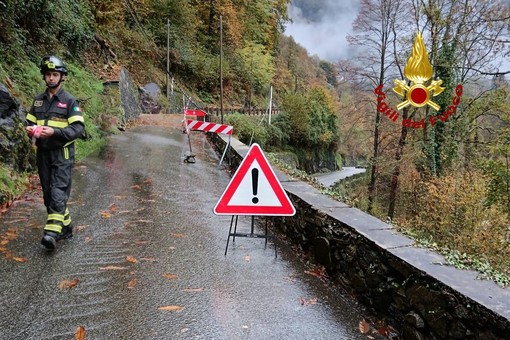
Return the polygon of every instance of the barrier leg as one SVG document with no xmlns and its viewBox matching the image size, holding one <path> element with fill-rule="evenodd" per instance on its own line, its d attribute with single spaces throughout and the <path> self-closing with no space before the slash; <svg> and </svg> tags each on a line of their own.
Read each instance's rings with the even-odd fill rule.
<svg viewBox="0 0 510 340">
<path fill-rule="evenodd" d="M 229 146 L 230 146 L 231 138 L 230 134 L 229 137 L 229 138 L 224 151 L 219 163 L 218 168 L 220 168 L 224 158 Z"/>
<path fill-rule="evenodd" d="M 190 133 L 188 129 L 186 129 L 186 132 L 188 140 L 189 148 L 189 152 L 186 152 L 184 162 L 187 163 L 196 163 L 195 156 L 192 152 L 192 149 L 190 137 Z"/>
<path fill-rule="evenodd" d="M 233 242 L 235 242 L 235 237 L 237 225 L 237 220 L 238 216 L 234 216 L 234 214 L 231 219 L 229 231 L 225 252 L 225 257 L 227 254 L 230 237 L 231 236 L 233 236 Z M 232 233 L 232 228 L 234 221 L 234 217 L 236 218 L 234 228 L 234 233 Z"/>
</svg>

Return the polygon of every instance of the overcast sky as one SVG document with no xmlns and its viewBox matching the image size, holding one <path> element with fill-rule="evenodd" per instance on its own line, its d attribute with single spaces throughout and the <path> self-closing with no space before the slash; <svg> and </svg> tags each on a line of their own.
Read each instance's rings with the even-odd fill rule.
<svg viewBox="0 0 510 340">
<path fill-rule="evenodd" d="M 346 35 L 351 31 L 353 22 L 357 15 L 360 0 L 327 0 L 327 8 L 324 12 L 321 22 L 312 22 L 303 17 L 301 9 L 291 4 L 289 8 L 289 14 L 293 21 L 286 26 L 285 35 L 293 37 L 295 41 L 307 49 L 310 55 L 318 55 L 321 59 L 334 62 L 347 57 L 349 53 L 349 46 L 346 40 Z"/>
</svg>

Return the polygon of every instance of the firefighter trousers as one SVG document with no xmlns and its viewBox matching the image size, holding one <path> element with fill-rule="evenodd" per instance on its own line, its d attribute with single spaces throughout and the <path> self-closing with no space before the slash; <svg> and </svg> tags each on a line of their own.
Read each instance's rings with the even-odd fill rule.
<svg viewBox="0 0 510 340">
<path fill-rule="evenodd" d="M 37 163 L 39 176 L 43 192 L 44 203 L 46 207 L 48 215 L 47 221 L 44 230 L 54 232 L 58 234 L 61 233 L 63 227 L 70 226 L 71 220 L 67 204 L 71 190 L 73 166 L 74 166 L 74 143 L 59 149 L 50 150 L 38 148 L 37 153 Z"/>
</svg>

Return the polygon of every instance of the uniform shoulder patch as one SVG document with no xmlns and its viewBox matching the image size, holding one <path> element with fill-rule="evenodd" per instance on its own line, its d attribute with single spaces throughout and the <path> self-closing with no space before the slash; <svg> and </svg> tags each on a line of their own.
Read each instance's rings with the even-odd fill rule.
<svg viewBox="0 0 510 340">
<path fill-rule="evenodd" d="M 36 107 L 42 107 L 43 105 L 43 101 L 41 100 L 35 100 L 33 106 Z"/>
</svg>

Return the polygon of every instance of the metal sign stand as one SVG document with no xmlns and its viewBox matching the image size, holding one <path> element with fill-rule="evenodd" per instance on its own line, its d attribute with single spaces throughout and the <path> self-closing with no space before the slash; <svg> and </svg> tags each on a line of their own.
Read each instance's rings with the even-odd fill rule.
<svg viewBox="0 0 510 340">
<path fill-rule="evenodd" d="M 192 149 L 190 137 L 190 130 L 187 125 L 186 122 L 186 114 L 191 98 L 189 98 L 187 104 L 186 102 L 183 94 L 183 102 L 184 106 L 183 111 L 183 117 L 184 131 L 187 135 L 188 143 L 189 147 L 189 151 L 185 153 L 183 162 L 186 163 L 194 163 L 196 162 L 195 158 L 195 154 L 193 154 Z"/>
<path fill-rule="evenodd" d="M 228 149 L 230 145 L 231 141 L 231 135 L 229 135 L 228 141 L 226 145 L 225 149 L 218 165 L 218 169 L 220 168 L 225 156 Z"/>
<path fill-rule="evenodd" d="M 272 239 L 275 247 L 275 258 L 277 258 L 277 253 L 276 242 L 274 242 L 274 237 L 268 234 L 268 219 L 266 215 L 265 234 L 258 234 L 254 233 L 254 220 L 255 216 L 251 216 L 251 233 L 238 233 L 237 230 L 238 215 L 232 215 L 226 247 L 225 252 L 225 257 L 227 254 L 230 237 L 232 237 L 232 242 L 235 243 L 235 237 L 261 238 L 265 239 L 264 249 L 266 249 L 268 239 Z M 232 228 L 234 225 L 234 232 L 232 232 Z M 235 222 L 233 221 L 235 217 Z"/>
<path fill-rule="evenodd" d="M 186 127 L 186 131 L 189 147 L 189 151 L 185 153 L 184 157 L 185 155 L 184 162 L 187 163 L 194 163 L 196 162 L 195 158 L 195 154 L 193 154 L 192 149 L 190 137 L 190 133 L 188 129 Z"/>
</svg>

